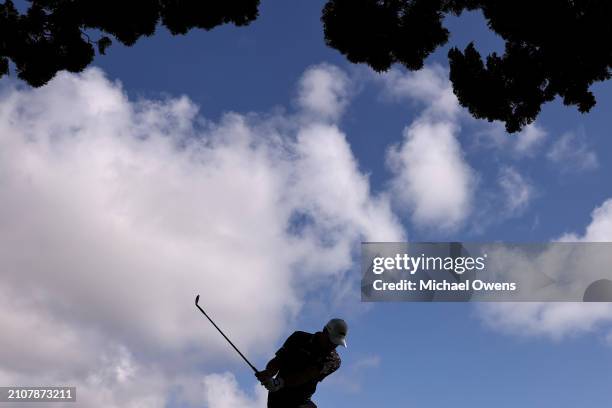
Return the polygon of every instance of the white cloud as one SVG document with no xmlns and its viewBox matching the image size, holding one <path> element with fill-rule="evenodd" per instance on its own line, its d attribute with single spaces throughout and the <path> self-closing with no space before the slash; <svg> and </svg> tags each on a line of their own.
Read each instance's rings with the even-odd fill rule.
<svg viewBox="0 0 612 408">
<path fill-rule="evenodd" d="M 608 303 L 498 303 L 477 306 L 478 314 L 489 327 L 502 332 L 519 336 L 526 336 L 547 337 L 557 340 L 570 336 L 592 332 L 610 331 L 612 327 L 612 304 Z M 592 219 L 584 235 L 572 234 L 565 234 L 556 241 L 571 242 L 607 242 L 612 241 L 612 199 L 609 199 L 592 212 Z M 584 251 L 585 256 L 570 260 L 574 263 L 563 268 L 557 266 L 547 270 L 552 271 L 561 271 L 566 274 L 579 269 L 583 275 L 602 269 L 597 265 L 604 257 L 597 257 L 597 248 L 593 248 L 589 251 Z M 545 264 L 555 260 L 543 257 L 536 262 L 545 261 L 541 264 L 531 264 L 538 266 L 539 271 L 547 271 Z M 599 278 L 592 276 L 591 281 Z M 590 263 L 596 267 L 589 267 Z"/>
<path fill-rule="evenodd" d="M 500 169 L 498 180 L 500 186 L 504 194 L 507 210 L 510 214 L 514 214 L 523 211 L 529 204 L 533 196 L 533 187 L 515 168 L 507 166 Z"/>
<path fill-rule="evenodd" d="M 516 140 L 514 147 L 515 152 L 522 155 L 533 155 L 536 149 L 543 141 L 547 137 L 547 132 L 535 123 L 525 126 L 523 130 L 516 134 Z M 512 136 L 508 135 L 506 136 L 510 137 Z"/>
<path fill-rule="evenodd" d="M 558 241 L 571 242 L 607 242 L 612 241 L 612 197 L 604 202 L 601 206 L 597 207 L 591 214 L 591 222 L 586 228 L 584 235 L 581 236 L 574 233 L 568 233 L 559 238 Z"/>
<path fill-rule="evenodd" d="M 478 177 L 465 160 L 459 143 L 455 135 L 455 125 L 448 122 L 439 122 L 417 121 L 405 130 L 405 141 L 399 146 L 392 147 L 388 153 L 388 164 L 395 176 L 392 182 L 392 190 L 396 199 L 410 209 L 413 222 L 420 227 L 431 227 L 441 230 L 454 230 L 461 226 L 472 210 L 474 192 Z"/>
<path fill-rule="evenodd" d="M 471 213 L 478 176 L 465 159 L 461 145 L 457 137 L 460 127 L 459 119 L 460 108 L 444 69 L 436 64 L 416 72 L 401 73 L 394 69 L 384 75 L 377 77 L 384 84 L 387 95 L 400 100 L 407 99 L 425 105 L 425 108 L 414 122 L 404 130 L 404 139 L 402 143 L 388 148 L 387 163 L 394 175 L 391 181 L 391 190 L 398 204 L 410 211 L 412 220 L 417 226 L 445 231 L 452 231 L 460 227 Z"/>
<path fill-rule="evenodd" d="M 0 97 L 0 260 L 4 326 L 0 368 L 1 383 L 70 383 L 79 386 L 81 400 L 91 407 L 163 406 L 170 388 L 183 384 L 197 384 L 199 375 L 193 367 L 237 360 L 223 340 L 194 308 L 194 296 L 200 292 L 202 304 L 245 352 L 254 355 L 274 342 L 288 319 L 299 310 L 304 294 L 326 279 L 341 280 L 352 263 L 351 253 L 361 240 L 404 240 L 404 232 L 391 210 L 388 196 L 371 194 L 368 179 L 360 172 L 343 133 L 329 120 L 340 115 L 343 91 L 334 81 L 328 93 L 310 89 L 305 103 L 297 114 L 261 119 L 256 115 L 227 114 L 218 124 L 199 116 L 197 107 L 186 97 L 161 101 L 129 101 L 118 83 L 110 83 L 98 69 L 89 69 L 81 75 L 62 73 L 41 89 L 4 89 Z M 208 393 L 209 402 L 225 408 L 222 397 Z"/>
<path fill-rule="evenodd" d="M 319 64 L 306 70 L 299 83 L 299 90 L 297 100 L 299 106 L 307 113 L 313 115 L 319 119 L 338 120 L 341 115 L 347 106 L 350 93 L 350 79 L 344 72 L 337 67 L 329 64 Z"/>
<path fill-rule="evenodd" d="M 223 374 L 214 374 L 206 376 L 204 380 L 204 400 L 207 407 L 214 408 L 262 408 L 266 407 L 267 393 L 261 386 L 257 386 L 253 396 L 248 395 L 240 389 L 234 376 L 228 372 Z"/>
<path fill-rule="evenodd" d="M 425 111 L 420 115 L 440 119 L 446 119 L 455 118 L 462 111 L 457 99 L 453 92 L 451 83 L 448 79 L 448 71 L 436 63 L 415 72 L 407 72 L 403 73 L 396 69 L 392 69 L 383 75 L 377 75 L 375 78 L 381 81 L 384 87 L 386 95 L 397 100 L 410 100 L 426 106 Z"/>
<path fill-rule="evenodd" d="M 585 140 L 584 133 L 567 132 L 557 139 L 548 152 L 547 157 L 550 161 L 560 166 L 563 171 L 583 171 L 596 169 L 599 165 L 596 153 L 590 149 Z"/>
<path fill-rule="evenodd" d="M 520 132 L 513 134 L 507 133 L 502 123 L 496 121 L 486 125 L 484 129 L 474 134 L 475 138 L 475 142 L 477 146 L 502 150 L 510 154 L 513 158 L 534 157 L 548 136 L 548 132 L 537 123 L 533 123 L 526 126 Z"/>
<path fill-rule="evenodd" d="M 490 327 L 501 332 L 522 337 L 528 336 L 543 337 L 559 340 L 565 337 L 592 332 L 601 327 L 612 323 L 612 305 L 605 303 L 494 303 L 479 306 L 477 309 L 481 318 Z"/>
<path fill-rule="evenodd" d="M 391 184 L 396 203 L 408 209 L 415 225 L 448 232 L 457 230 L 470 219 L 477 220 L 472 226 L 473 232 L 480 233 L 489 225 L 519 214 L 526 208 L 535 194 L 533 186 L 514 168 L 501 165 L 497 181 L 504 198 L 502 203 L 498 190 L 481 184 L 482 176 L 467 162 L 459 137 L 462 124 L 472 121 L 472 117 L 461 108 L 454 93 L 446 70 L 442 67 L 434 64 L 418 71 L 403 73 L 396 69 L 375 77 L 384 87 L 385 95 L 392 99 L 402 101 L 406 100 L 425 106 L 415 121 L 405 130 L 403 143 L 389 148 L 387 163 L 394 174 Z M 538 124 L 530 124 L 517 134 L 508 134 L 499 122 L 486 125 L 486 130 L 470 135 L 476 143 L 506 151 L 515 158 L 535 155 L 547 136 L 547 132 Z M 500 205 L 506 209 L 500 218 Z M 476 196 L 480 197 L 476 206 Z"/>
</svg>

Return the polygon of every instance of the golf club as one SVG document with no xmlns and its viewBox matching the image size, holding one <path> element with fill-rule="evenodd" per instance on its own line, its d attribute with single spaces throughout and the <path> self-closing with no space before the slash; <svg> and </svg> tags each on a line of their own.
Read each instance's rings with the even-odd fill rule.
<svg viewBox="0 0 612 408">
<path fill-rule="evenodd" d="M 221 334 L 229 343 L 244 360 L 252 369 L 255 373 L 259 372 L 248 360 L 240 351 L 230 340 L 223 332 L 214 322 L 207 314 L 198 304 L 200 295 L 197 295 L 195 300 L 195 304 L 198 309 L 202 312 L 211 323 Z"/>
</svg>

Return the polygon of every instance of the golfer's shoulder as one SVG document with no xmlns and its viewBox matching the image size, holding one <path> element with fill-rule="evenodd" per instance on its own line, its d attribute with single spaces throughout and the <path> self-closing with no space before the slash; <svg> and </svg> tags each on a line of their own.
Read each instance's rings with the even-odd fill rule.
<svg viewBox="0 0 612 408">
<path fill-rule="evenodd" d="M 299 345 L 308 343 L 311 339 L 313 335 L 314 334 L 302 331 L 295 331 L 287 338 L 286 343 L 291 344 Z"/>
</svg>

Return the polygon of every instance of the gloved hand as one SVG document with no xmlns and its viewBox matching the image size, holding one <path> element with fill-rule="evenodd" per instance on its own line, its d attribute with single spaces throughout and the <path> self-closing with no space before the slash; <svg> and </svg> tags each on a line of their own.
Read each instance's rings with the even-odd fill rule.
<svg viewBox="0 0 612 408">
<path fill-rule="evenodd" d="M 266 381 L 262 382 L 262 385 L 270 392 L 275 392 L 279 390 L 284 387 L 284 382 L 282 378 L 278 377 L 274 378 L 271 378 Z"/>
</svg>

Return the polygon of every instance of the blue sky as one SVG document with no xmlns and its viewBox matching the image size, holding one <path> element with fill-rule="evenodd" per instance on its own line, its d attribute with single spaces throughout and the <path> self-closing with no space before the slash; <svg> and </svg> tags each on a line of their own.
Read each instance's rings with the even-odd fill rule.
<svg viewBox="0 0 612 408">
<path fill-rule="evenodd" d="M 44 92 L 31 94 L 4 80 L 2 96 L 23 91 L 22 97 L 41 102 L 104 88 L 104 98 L 120 98 L 112 92 L 112 81 L 119 80 L 130 106 L 138 101 L 162 101 L 159 108 L 138 108 L 165 117 L 178 118 L 171 126 L 180 128 L 184 117 L 190 124 L 197 116 L 220 152 L 224 146 L 217 138 L 242 131 L 238 124 L 224 126 L 228 112 L 256 115 L 246 127 L 256 134 L 270 128 L 293 135 L 298 122 L 308 120 L 308 109 L 299 98 L 304 73 L 319 68 L 333 79 L 346 78 L 347 104 L 337 119 L 322 119 L 323 131 L 343 134 L 331 141 L 345 141 L 355 159 L 357 173 L 369 180 L 367 202 L 380 194 L 388 198 L 392 215 L 372 204 L 379 217 L 361 229 L 358 212 L 339 231 L 352 231 L 330 254 L 304 251 L 290 256 L 292 242 L 277 250 L 280 271 L 298 268 L 288 280 L 273 274 L 271 284 L 242 283 L 250 279 L 252 258 L 268 246 L 245 246 L 230 223 L 215 225 L 219 235 L 196 235 L 202 231 L 189 229 L 193 220 L 156 218 L 158 208 L 134 217 L 130 199 L 121 202 L 122 224 L 142 229 L 144 235 L 167 231 L 163 246 L 136 233 L 118 244 L 141 247 L 142 259 L 126 254 L 124 263 L 104 259 L 104 268 L 137 266 L 145 274 L 157 264 L 172 265 L 174 254 L 187 254 L 194 259 L 181 259 L 186 267 L 198 261 L 192 252 L 183 252 L 185 235 L 197 242 L 199 257 L 213 257 L 219 240 L 228 239 L 237 259 L 227 261 L 237 264 L 228 282 L 221 273 L 204 277 L 190 287 L 195 291 L 216 291 L 205 286 L 214 282 L 228 284 L 231 298 L 241 304 L 224 309 L 208 303 L 238 345 L 244 345 L 256 365 L 263 366 L 285 337 L 294 330 L 317 331 L 329 316 L 345 316 L 349 324 L 348 349 L 340 351 L 344 363 L 340 371 L 321 384 L 315 398 L 320 407 L 604 407 L 612 399 L 612 310 L 606 305 L 590 308 L 582 305 L 360 304 L 355 288 L 358 287 L 358 237 L 380 220 L 379 240 L 396 240 L 401 229 L 410 240 L 548 241 L 573 233 L 576 240 L 611 240 L 611 212 L 602 207 L 610 199 L 612 82 L 594 85 L 597 102 L 591 113 L 583 115 L 557 101 L 545 106 L 534 127 L 535 140 L 522 149 L 517 135 L 506 135 L 496 125 L 470 119 L 466 112 L 440 113 L 439 99 L 416 96 L 412 91 L 394 91 L 396 83 L 349 63 L 337 52 L 325 46 L 320 22 L 321 1 L 300 2 L 262 1 L 259 19 L 246 28 L 227 26 L 174 38 L 162 29 L 130 48 L 115 44 L 94 63 L 111 83 L 94 76 L 81 82 L 63 79 Z M 257 407 L 252 387 L 258 387 L 249 371 L 198 315 L 155 330 L 145 327 L 150 319 L 132 325 L 113 318 L 122 312 L 135 321 L 143 316 L 129 310 L 149 305 L 144 296 L 126 304 L 127 293 L 103 293 L 105 282 L 126 282 L 126 287 L 138 287 L 138 275 L 89 276 L 86 282 L 95 282 L 101 289 L 66 295 L 65 303 L 57 302 L 48 308 L 75 338 L 82 338 L 84 325 L 117 342 L 119 360 L 112 372 L 127 372 L 165 365 L 163 373 L 138 385 L 137 389 L 157 386 L 169 372 L 179 373 L 193 355 L 197 368 L 185 381 L 197 381 L 206 375 L 210 408 L 240 406 L 239 400 Z M 448 136 L 452 159 L 458 161 L 450 167 L 464 173 L 466 208 L 449 221 L 444 214 L 446 207 L 434 214 L 427 213 L 427 202 L 414 202 L 410 195 L 422 192 L 422 167 L 393 171 L 387 152 L 393 146 L 401 157 L 406 130 L 419 119 L 436 121 L 439 114 L 458 128 Z M 481 51 L 500 50 L 504 44 L 487 30 L 483 19 L 476 13 L 448 19 L 451 41 L 425 61 L 434 76 L 447 68 L 446 54 L 451 45 L 463 47 L 472 39 Z M 231 165 L 220 167 L 218 192 L 229 201 L 202 210 L 201 215 L 211 222 L 233 214 L 251 226 L 243 234 L 262 235 L 261 241 L 276 242 L 262 230 L 257 211 L 240 202 L 258 202 L 258 198 L 223 192 L 226 186 L 250 184 L 231 171 Z M 32 235 L 23 234 L 44 259 L 61 271 L 73 262 L 83 268 L 90 264 L 77 255 L 54 258 L 52 212 L 37 217 Z M 166 202 L 168 211 L 199 215 L 199 208 L 181 207 L 180 200 L 209 200 L 205 188 L 200 196 L 196 176 L 193 184 L 143 191 L 150 202 Z M 90 181 L 60 160 L 47 164 L 51 170 L 49 179 L 33 175 L 34 185 L 56 186 L 68 195 L 81 188 L 94 195 Z M 104 249 L 114 234 L 100 225 L 79 237 L 71 231 L 55 240 L 77 249 L 84 241 Z M 193 156 L 179 156 L 190 164 L 169 160 L 161 173 L 189 179 Z M 17 365 L 0 373 L 6 379 L 70 379 L 76 368 L 63 377 L 28 377 L 28 368 Z M 54 119 L 31 112 L 33 122 L 22 119 L 33 134 L 56 127 Z M 52 135 L 43 151 L 73 162 L 72 150 L 60 143 L 54 148 Z M 151 289 L 151 302 L 165 304 L 163 278 L 157 286 L 142 282 L 143 291 Z M 309 277 L 310 267 L 304 260 L 321 256 L 331 270 Z M 47 202 L 46 192 L 34 189 L 36 195 L 13 189 L 13 194 Z M 158 160 L 165 164 L 170 155 L 150 147 L 151 155 L 142 163 Z M 251 174 L 260 170 L 269 184 L 263 191 L 275 191 L 277 179 L 254 165 Z M 403 179 L 417 184 L 406 198 L 397 198 Z M 277 268 L 274 259 L 252 260 L 262 271 Z M 104 223 L 104 206 L 97 207 L 82 197 L 74 199 L 100 211 L 92 214 Z M 74 309 L 89 293 L 94 299 L 91 311 Z M 8 265 L 32 269 L 32 278 L 41 268 L 19 259 Z M 237 395 L 226 400 L 210 393 L 211 386 Z M 62 293 L 59 285 L 40 283 L 42 293 Z M 72 207 L 57 196 L 46 208 Z M 31 307 L 46 305 L 45 296 L 32 295 Z M 128 169 L 130 154 L 139 154 L 137 143 L 122 156 Z M 113 147 L 103 139 L 92 148 L 102 152 Z M 421 79 L 395 67 L 397 78 Z M 177 313 L 195 313 L 185 298 L 186 306 L 176 306 Z M 106 119 L 88 132 L 108 132 Z M 138 179 L 129 188 L 151 181 L 151 175 Z M 181 328 L 189 326 L 193 337 L 180 337 Z M 175 316 L 159 308 L 159 321 Z M 26 281 L 11 276 L 10 283 L 17 288 Z M 102 230 L 110 233 L 97 241 L 91 237 Z M 291 166 L 279 158 L 278 173 Z M 171 104 L 184 94 L 191 102 Z M 227 149 L 248 149 L 238 141 Z M 39 131 L 34 123 L 53 122 Z M 73 341 L 69 338 L 54 350 L 61 350 Z M 176 273 L 176 280 L 198 276 Z M 115 295 L 116 310 L 106 306 Z M 39 156 L 23 153 L 23 162 Z M 141 116 L 138 125 L 155 121 Z M 333 236 L 335 225 L 322 228 Z M 211 354 L 194 350 L 200 347 L 215 351 Z M 105 180 L 108 173 L 100 172 L 96 180 Z M 152 332 L 157 341 L 143 339 Z M 122 124 L 124 112 L 114 116 Z M 201 391 L 192 387 L 197 401 Z M 88 155 L 85 141 L 80 152 Z M 301 286 L 305 278 L 315 283 Z"/>
</svg>

